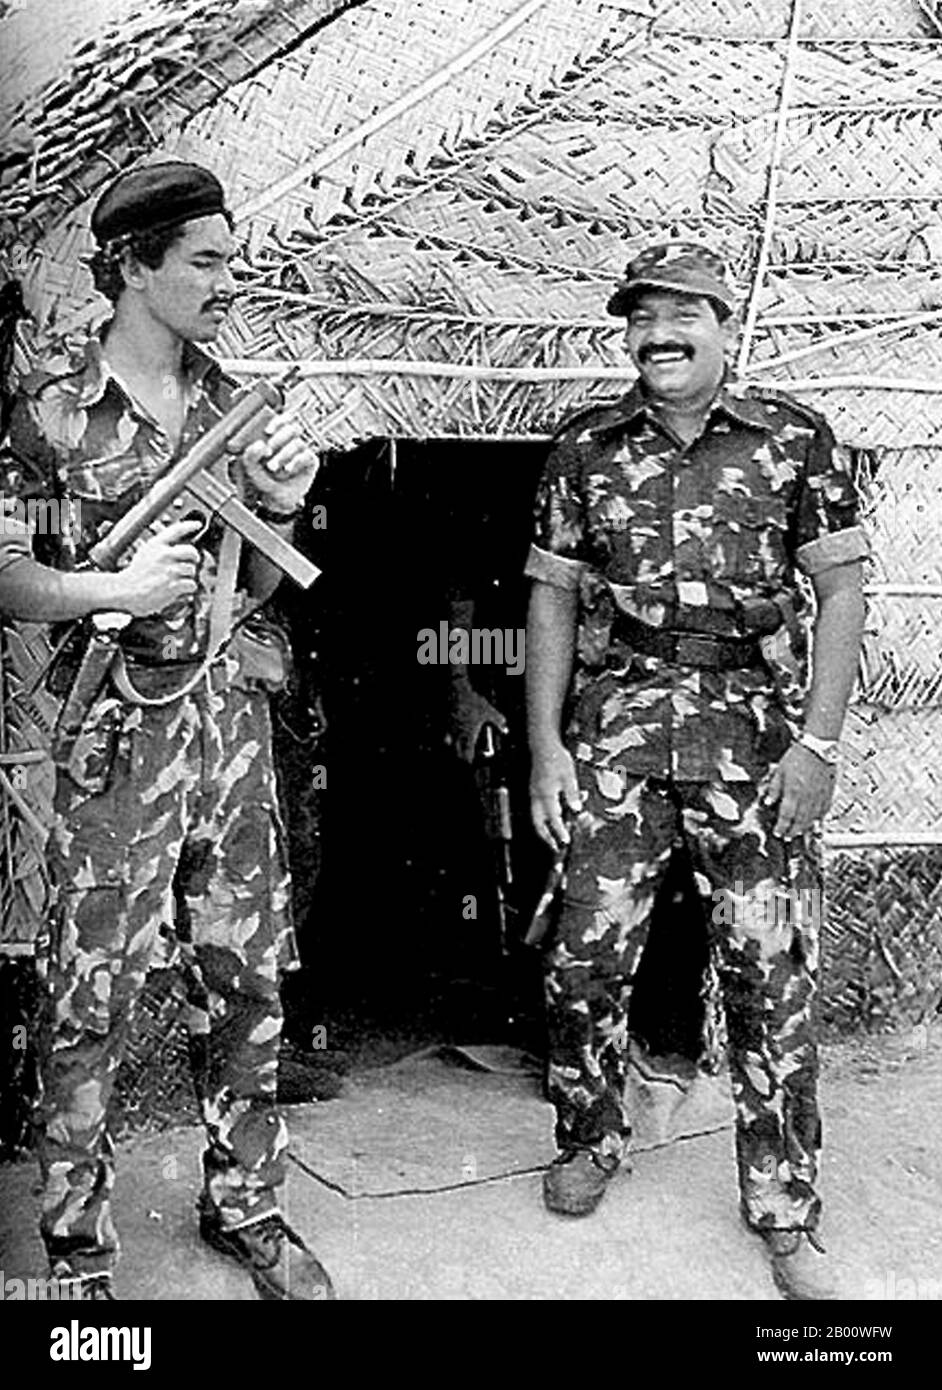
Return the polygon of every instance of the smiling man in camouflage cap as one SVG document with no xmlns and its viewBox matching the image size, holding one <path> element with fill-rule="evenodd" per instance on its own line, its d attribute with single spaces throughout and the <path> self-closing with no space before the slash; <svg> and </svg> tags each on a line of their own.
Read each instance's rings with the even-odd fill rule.
<svg viewBox="0 0 942 1390">
<path fill-rule="evenodd" d="M 832 800 L 839 733 L 857 667 L 863 620 L 861 562 L 866 552 L 847 463 L 823 418 L 784 395 L 738 384 L 726 366 L 737 335 L 737 297 L 721 257 L 703 246 L 679 241 L 651 247 L 634 258 L 607 307 L 627 320 L 626 346 L 640 379 L 626 397 L 568 419 L 555 438 L 537 501 L 535 540 L 526 569 L 533 581 L 527 642 L 532 814 L 538 834 L 567 858 L 556 930 L 548 948 L 549 1090 L 557 1112 L 558 1157 L 545 1177 L 544 1197 L 551 1211 L 573 1216 L 593 1211 L 627 1151 L 631 1127 L 624 1100 L 628 1005 L 656 894 L 678 834 L 689 847 L 706 910 L 725 1006 L 734 1097 L 741 1210 L 748 1226 L 763 1238 L 777 1287 L 788 1299 L 833 1297 L 833 1277 L 819 1240 L 817 1062 L 810 1012 L 816 981 L 820 919 L 820 877 L 814 832 Z M 800 574 L 809 577 L 816 596 L 813 673 L 807 682 L 807 634 Z"/>
</svg>

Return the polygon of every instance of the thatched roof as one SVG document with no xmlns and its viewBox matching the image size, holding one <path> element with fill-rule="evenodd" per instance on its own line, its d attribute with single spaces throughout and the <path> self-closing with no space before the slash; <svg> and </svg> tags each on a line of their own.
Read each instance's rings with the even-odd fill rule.
<svg viewBox="0 0 942 1390">
<path fill-rule="evenodd" d="M 276 6 L 265 0 L 67 0 L 28 0 L 2 23 L 0 121 L 5 133 L 0 171 L 3 216 L 16 223 L 15 235 L 30 237 L 78 203 L 118 169 L 154 149 L 159 140 L 216 99 L 233 84 L 262 70 L 311 36 L 326 21 L 358 0 L 290 0 Z"/>
<path fill-rule="evenodd" d="M 247 371 L 290 356 L 310 363 L 308 419 L 324 443 L 340 444 L 371 434 L 541 433 L 589 389 L 611 392 L 610 376 L 626 372 L 617 325 L 603 314 L 607 289 L 629 253 L 652 236 L 670 232 L 703 237 L 730 254 L 751 297 L 743 366 L 822 405 L 849 443 L 897 446 L 930 443 L 938 436 L 942 399 L 935 387 L 936 331 L 942 312 L 942 230 L 937 154 L 942 130 L 942 52 L 931 6 L 904 0 L 559 0 L 292 0 L 187 0 L 179 4 L 117 0 L 114 19 L 76 45 L 74 6 L 56 4 L 60 45 L 49 80 L 23 92 L 15 108 L 13 153 L 3 166 L 0 214 L 9 218 L 6 241 L 31 246 L 28 291 L 42 321 L 66 324 L 87 300 L 85 202 L 117 166 L 166 153 L 203 159 L 226 180 L 248 236 L 247 293 L 224 347 Z"/>
<path fill-rule="evenodd" d="M 81 256 L 88 250 L 88 203 L 116 167 L 167 155 L 200 159 L 224 178 L 245 234 L 244 297 L 221 346 L 231 365 L 252 374 L 298 359 L 307 373 L 294 398 L 319 443 L 341 447 L 366 436 L 541 436 L 586 398 L 619 390 L 628 376 L 619 324 L 604 315 L 605 298 L 627 258 L 649 238 L 675 234 L 705 239 L 732 258 L 749 305 L 740 368 L 823 409 L 845 442 L 869 451 L 861 466 L 877 542 L 874 634 L 868 648 L 868 697 L 910 720 L 937 714 L 942 693 L 940 479 L 942 392 L 937 344 L 942 314 L 942 32 L 936 0 L 542 0 L 113 0 L 110 6 L 36 0 L 0 22 L 0 52 L 19 83 L 7 108 L 14 136 L 0 171 L 4 263 L 23 277 L 40 336 L 71 331 L 95 308 Z M 876 769 L 873 729 L 854 726 L 862 749 L 839 812 L 846 824 L 942 825 L 942 790 L 911 796 Z M 32 81 L 26 81 L 28 47 L 7 42 L 32 11 L 48 26 Z M 938 744 L 937 724 L 887 731 L 901 749 Z M 928 595 L 899 598 L 891 586 L 930 586 Z M 914 761 L 892 755 L 899 777 L 913 775 Z"/>
</svg>

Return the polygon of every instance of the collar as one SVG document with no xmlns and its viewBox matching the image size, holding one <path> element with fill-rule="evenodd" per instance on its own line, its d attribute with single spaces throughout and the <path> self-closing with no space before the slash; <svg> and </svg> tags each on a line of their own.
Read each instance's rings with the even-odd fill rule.
<svg viewBox="0 0 942 1390">
<path fill-rule="evenodd" d="M 773 427 L 762 399 L 750 394 L 752 388 L 736 379 L 732 372 L 727 369 L 710 406 L 707 417 L 708 421 L 718 415 L 724 415 L 749 428 L 770 432 Z M 640 415 L 655 418 L 642 382 L 639 377 L 628 393 L 606 410 L 603 419 L 588 432 L 601 435 L 619 430 L 632 423 Z"/>
<path fill-rule="evenodd" d="M 101 401 L 112 382 L 126 399 L 131 400 L 130 394 L 121 379 L 113 370 L 104 355 L 102 341 L 108 326 L 106 322 L 101 329 L 99 335 L 88 338 L 83 346 L 75 374 L 77 379 L 76 404 L 77 408 L 87 408 Z M 219 365 L 207 354 L 193 344 L 186 341 L 183 346 L 182 365 L 188 389 L 195 391 L 210 375 L 220 373 Z"/>
<path fill-rule="evenodd" d="M 774 427 L 764 400 L 760 395 L 755 393 L 755 388 L 737 379 L 731 371 L 726 372 L 710 412 L 720 411 L 743 425 L 770 433 Z"/>
</svg>

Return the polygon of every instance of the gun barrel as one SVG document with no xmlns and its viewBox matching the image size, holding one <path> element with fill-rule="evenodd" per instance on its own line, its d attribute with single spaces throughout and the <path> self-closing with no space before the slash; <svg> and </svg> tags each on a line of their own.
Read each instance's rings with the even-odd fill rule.
<svg viewBox="0 0 942 1390">
<path fill-rule="evenodd" d="M 252 427 L 260 413 L 274 412 L 283 408 L 283 394 L 277 385 L 263 379 L 241 394 L 232 407 L 169 471 L 152 486 L 145 497 L 132 507 L 90 551 L 90 560 L 101 569 L 114 570 L 123 552 L 161 516 L 194 476 L 218 461 L 227 452 L 240 452 L 251 437 Z"/>
</svg>

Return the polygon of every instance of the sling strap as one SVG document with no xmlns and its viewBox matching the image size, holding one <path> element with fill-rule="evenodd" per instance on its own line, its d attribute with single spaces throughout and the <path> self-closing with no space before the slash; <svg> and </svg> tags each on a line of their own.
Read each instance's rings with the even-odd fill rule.
<svg viewBox="0 0 942 1390">
<path fill-rule="evenodd" d="M 124 652 L 119 648 L 111 676 L 115 687 L 125 700 L 136 705 L 151 707 L 167 706 L 189 695 L 202 681 L 229 641 L 232 631 L 232 617 L 243 538 L 233 529 L 226 526 L 221 542 L 215 587 L 210 611 L 207 652 L 195 672 L 180 687 L 166 695 L 157 697 L 144 696 L 135 686 L 130 677 Z"/>
</svg>

